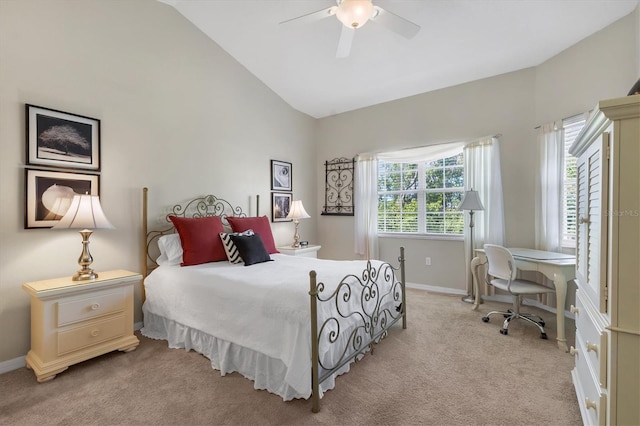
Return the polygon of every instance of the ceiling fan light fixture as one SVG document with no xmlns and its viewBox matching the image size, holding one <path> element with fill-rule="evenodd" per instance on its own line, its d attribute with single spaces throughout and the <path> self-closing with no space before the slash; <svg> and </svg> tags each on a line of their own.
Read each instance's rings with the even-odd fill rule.
<svg viewBox="0 0 640 426">
<path fill-rule="evenodd" d="M 371 0 L 343 0 L 338 7 L 336 13 L 337 18 L 348 28 L 359 28 L 366 24 L 367 21 L 373 16 L 374 8 Z"/>
</svg>

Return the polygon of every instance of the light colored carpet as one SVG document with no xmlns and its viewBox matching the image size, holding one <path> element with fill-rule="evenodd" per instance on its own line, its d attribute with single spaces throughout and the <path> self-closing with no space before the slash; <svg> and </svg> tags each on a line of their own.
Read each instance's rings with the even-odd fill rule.
<svg viewBox="0 0 640 426">
<path fill-rule="evenodd" d="M 338 378 L 335 387 L 321 399 L 321 413 L 312 414 L 309 400 L 284 401 L 276 395 L 254 389 L 252 382 L 235 373 L 223 377 L 210 367 L 210 361 L 197 353 L 167 348 L 166 342 L 142 338 L 138 349 L 130 353 L 114 352 L 71 367 L 50 382 L 39 384 L 31 371 L 24 368 L 0 375 L 0 425 L 271 425 L 458 425 L 582 425 L 570 374 L 574 358 L 556 348 L 555 314 L 528 308 L 523 310 L 540 313 L 547 322 L 548 340 L 541 340 L 535 327 L 519 322 L 512 324 L 508 336 L 499 335 L 499 318 L 486 324 L 481 321 L 482 314 L 506 304 L 484 303 L 476 313 L 459 298 L 408 289 L 408 328 L 395 327 L 370 356 L 352 366 L 351 372 Z M 567 321 L 568 343 L 573 344 L 573 321 Z"/>
</svg>

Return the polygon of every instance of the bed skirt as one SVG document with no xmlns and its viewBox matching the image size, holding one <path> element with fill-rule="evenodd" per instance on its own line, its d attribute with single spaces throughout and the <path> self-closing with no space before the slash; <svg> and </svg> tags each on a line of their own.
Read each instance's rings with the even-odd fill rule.
<svg viewBox="0 0 640 426">
<path fill-rule="evenodd" d="M 176 349 L 194 350 L 208 358 L 213 369 L 220 371 L 222 376 L 235 372 L 254 382 L 254 388 L 258 390 L 265 390 L 280 396 L 286 401 L 299 398 L 306 399 L 310 398 L 312 389 L 310 382 L 305 389 L 295 389 L 286 382 L 287 366 L 280 360 L 261 353 L 216 337 L 196 329 L 181 324 L 161 316 L 148 312 L 143 305 L 144 325 L 141 331 L 143 336 L 157 340 L 167 340 L 169 348 Z M 335 374 L 328 378 L 320 384 L 320 397 L 325 391 L 335 388 L 335 377 L 349 371 L 350 364 L 346 364 Z"/>
</svg>

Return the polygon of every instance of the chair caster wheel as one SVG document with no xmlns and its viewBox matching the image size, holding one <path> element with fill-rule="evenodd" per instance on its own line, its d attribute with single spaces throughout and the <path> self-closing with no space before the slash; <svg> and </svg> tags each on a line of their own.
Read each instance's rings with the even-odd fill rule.
<svg viewBox="0 0 640 426">
<path fill-rule="evenodd" d="M 541 339 L 545 340 L 549 339 L 548 338 L 546 333 L 541 333 Z"/>
<path fill-rule="evenodd" d="M 503 314 L 503 316 L 505 319 L 510 317 L 512 315 L 508 314 Z"/>
<path fill-rule="evenodd" d="M 500 329 L 499 332 L 503 335 L 508 335 L 508 329 Z"/>
<path fill-rule="evenodd" d="M 484 316 L 486 317 L 482 317 L 482 321 L 486 323 L 488 323 L 490 319 L 488 318 L 490 317 Z"/>
</svg>

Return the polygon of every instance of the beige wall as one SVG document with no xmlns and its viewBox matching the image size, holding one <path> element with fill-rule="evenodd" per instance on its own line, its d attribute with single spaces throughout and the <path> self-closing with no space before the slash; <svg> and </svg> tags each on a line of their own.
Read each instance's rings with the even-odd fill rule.
<svg viewBox="0 0 640 426">
<path fill-rule="evenodd" d="M 590 109 L 601 99 L 624 96 L 637 78 L 639 24 L 637 11 L 562 52 L 539 66 L 403 99 L 319 120 L 317 127 L 318 160 L 317 165 L 318 188 L 317 203 L 323 205 L 324 161 L 339 157 L 352 157 L 362 152 L 380 151 L 469 139 L 500 133 L 507 244 L 513 247 L 534 247 L 534 194 L 536 170 L 536 139 L 534 127 L 544 122 L 569 116 Z M 465 291 L 464 253 L 461 241 L 451 241 L 384 238 L 380 240 L 381 256 L 390 261 L 396 257 L 395 248 L 401 245 L 413 248 L 408 252 L 407 281 L 415 283 L 445 287 L 461 292 Z M 318 220 L 320 242 L 323 256 L 338 258 L 354 258 L 353 217 L 323 217 Z M 432 266 L 426 266 L 424 259 L 432 256 Z M 573 294 L 568 294 L 567 305 L 573 302 Z"/>
<path fill-rule="evenodd" d="M 294 110 L 172 8 L 154 0 L 119 1 L 13 0 L 0 2 L 0 195 L 4 209 L 0 209 L 0 362 L 25 355 L 29 347 L 29 299 L 21 287 L 21 282 L 70 275 L 79 268 L 76 262 L 81 250 L 81 238 L 78 232 L 23 228 L 25 141 L 24 103 L 29 103 L 101 119 L 102 141 L 101 201 L 106 214 L 117 230 L 95 231 L 90 242 L 96 271 L 123 268 L 139 271 L 141 187 L 150 187 L 151 212 L 187 197 L 214 193 L 248 210 L 250 196 L 261 195 L 261 213 L 270 215 L 270 158 L 293 162 L 294 196 L 304 198 L 307 210 L 314 212 L 315 176 L 306 165 L 313 164 L 313 119 Z M 277 243 L 287 243 L 293 236 L 291 223 L 272 224 Z M 304 237 L 315 241 L 314 218 L 304 222 Z M 136 321 L 141 321 L 139 302 Z"/>
<path fill-rule="evenodd" d="M 154 0 L 117 1 L 3 0 L 0 5 L 0 198 L 5 208 L 0 209 L 0 363 L 25 355 L 29 347 L 29 300 L 20 283 L 74 273 L 81 245 L 76 231 L 24 230 L 24 103 L 28 103 L 99 118 L 102 125 L 102 154 L 101 197 L 106 213 L 117 229 L 113 231 L 96 231 L 90 240 L 95 270 L 123 268 L 139 271 L 140 190 L 150 186 L 150 212 L 189 196 L 213 192 L 255 213 L 248 197 L 261 196 L 261 213 L 269 214 L 269 158 L 293 162 L 295 198 L 302 198 L 312 218 L 301 223 L 303 238 L 322 244 L 322 257 L 353 258 L 353 218 L 318 216 L 323 202 L 324 161 L 365 151 L 391 149 L 503 133 L 502 153 L 508 244 L 524 246 L 533 244 L 533 201 L 535 136 L 532 128 L 548 115 L 557 119 L 594 104 L 600 97 L 616 97 L 630 88 L 629 76 L 640 69 L 637 41 L 638 16 L 623 19 L 539 67 L 511 73 L 320 120 L 296 112 L 170 7 Z M 408 281 L 462 290 L 464 286 L 462 242 L 413 239 L 384 239 L 380 247 L 383 258 L 393 261 L 401 244 L 407 247 Z M 557 99 L 555 73 L 568 80 L 592 66 L 583 84 L 570 85 L 563 94 L 569 104 Z M 597 51 L 612 44 L 623 45 L 606 58 L 618 68 L 592 67 Z M 291 237 L 291 224 L 272 224 L 277 243 L 287 243 Z M 433 266 L 424 267 L 424 256 L 432 257 Z M 136 321 L 141 319 L 138 299 Z"/>
</svg>

